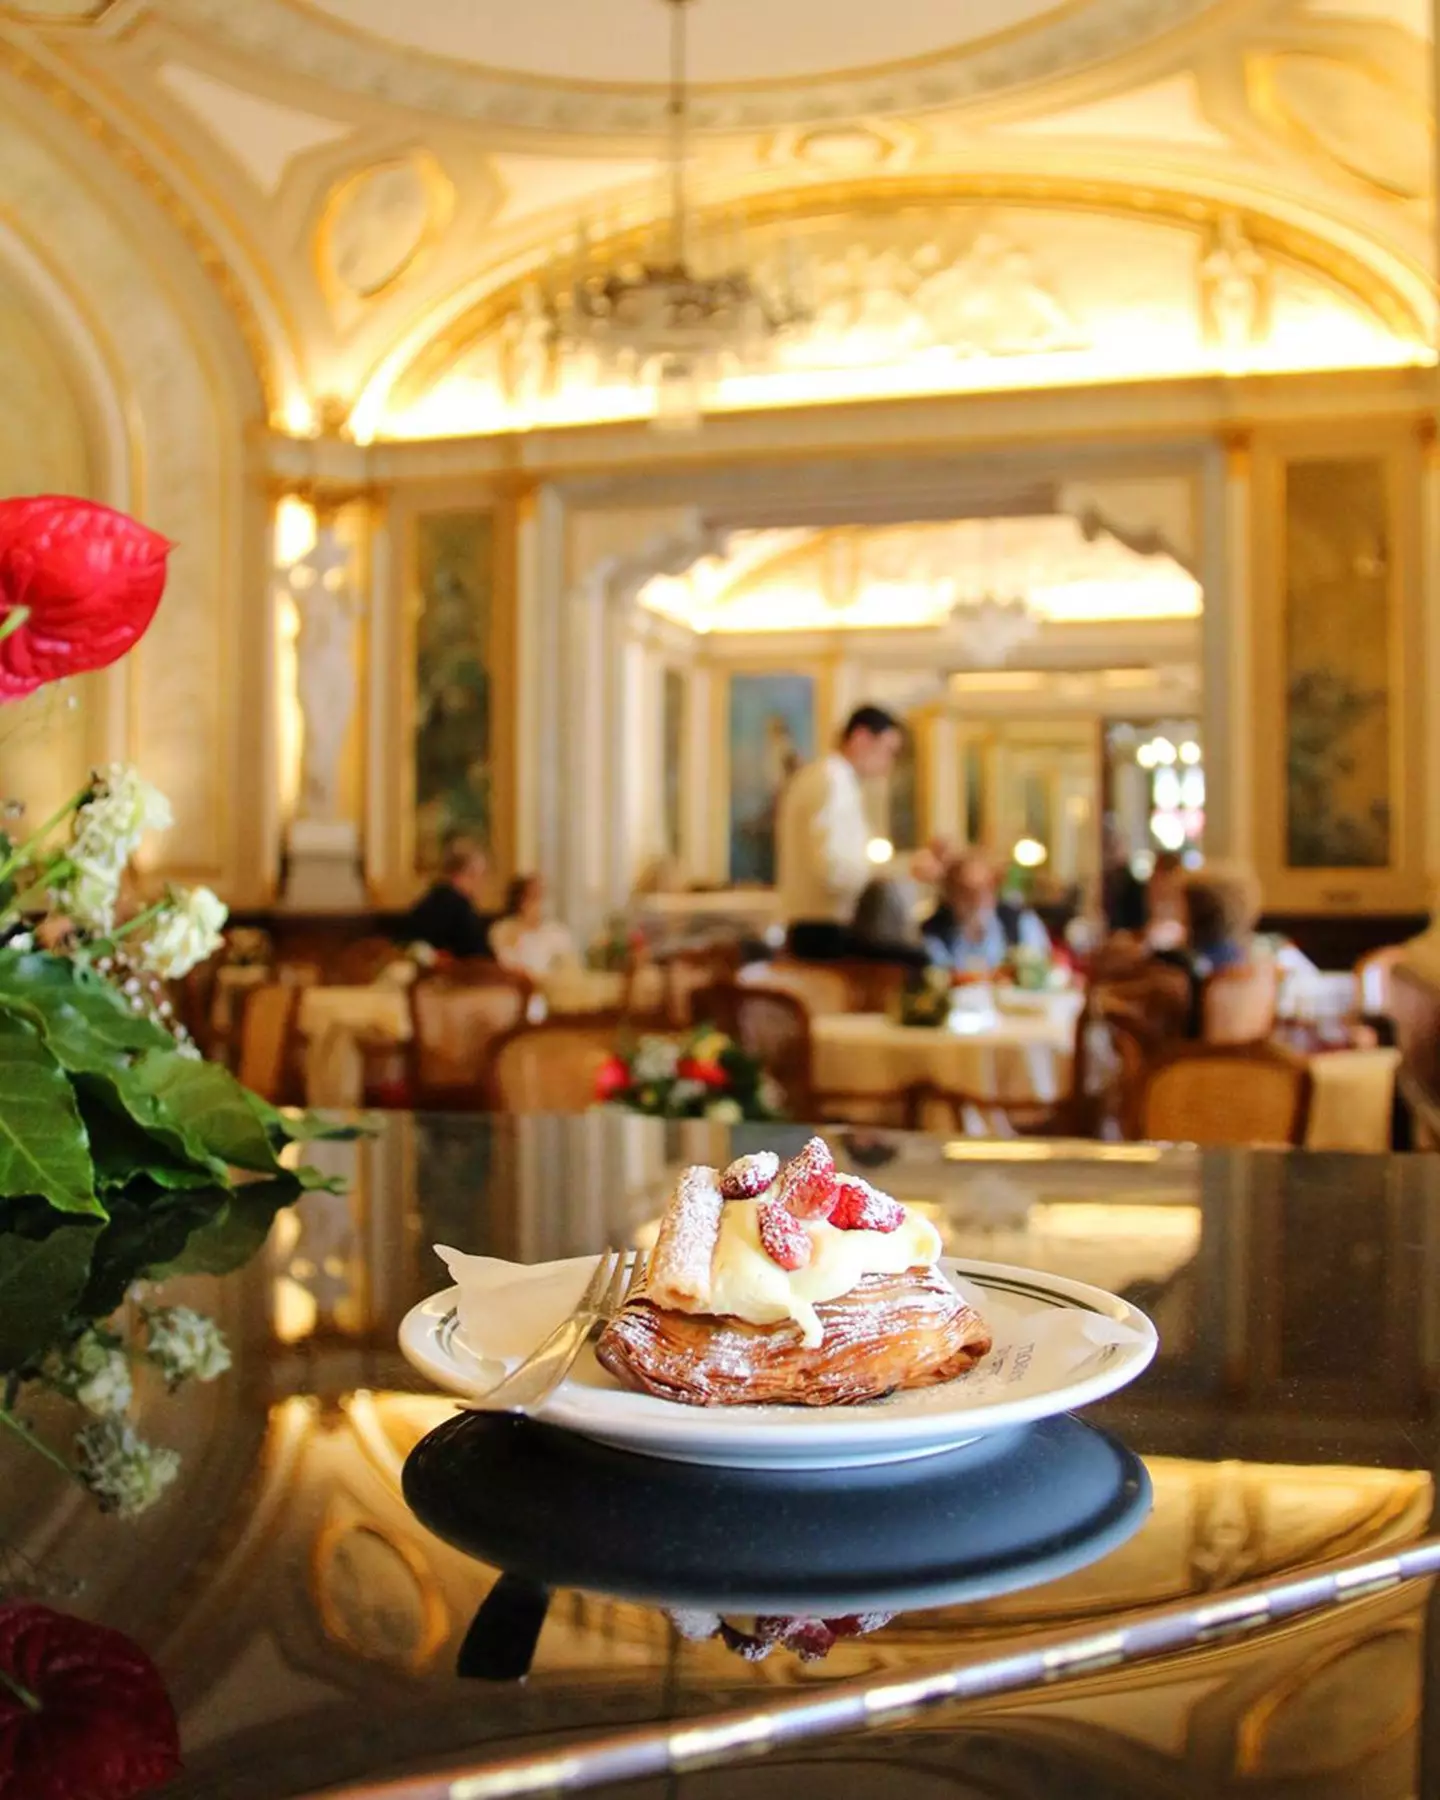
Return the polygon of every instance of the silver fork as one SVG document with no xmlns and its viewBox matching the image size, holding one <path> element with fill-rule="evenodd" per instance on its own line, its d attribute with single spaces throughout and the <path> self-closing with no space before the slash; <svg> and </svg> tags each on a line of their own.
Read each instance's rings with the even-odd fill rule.
<svg viewBox="0 0 1440 1800">
<path fill-rule="evenodd" d="M 482 1397 L 466 1403 L 465 1410 L 525 1414 L 537 1409 L 563 1381 L 591 1336 L 612 1319 L 636 1292 L 645 1274 L 645 1254 L 605 1250 L 598 1259 L 595 1271 L 573 1313 L 561 1323 L 520 1366 Z"/>
</svg>

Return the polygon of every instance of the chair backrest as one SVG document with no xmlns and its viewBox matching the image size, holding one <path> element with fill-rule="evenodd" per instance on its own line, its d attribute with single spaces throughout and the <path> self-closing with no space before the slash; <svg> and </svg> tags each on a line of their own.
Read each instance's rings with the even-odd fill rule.
<svg viewBox="0 0 1440 1800">
<path fill-rule="evenodd" d="M 915 970 L 903 963 L 857 958 L 834 965 L 844 976 L 849 988 L 848 1011 L 868 1013 L 885 1013 L 897 1001 Z"/>
<path fill-rule="evenodd" d="M 331 982 L 336 985 L 370 985 L 392 961 L 403 960 L 405 953 L 392 940 L 378 936 L 366 936 L 346 945 L 335 954 L 329 973 Z"/>
<path fill-rule="evenodd" d="M 830 964 L 806 962 L 783 956 L 770 962 L 747 964 L 737 972 L 736 981 L 744 987 L 760 986 L 772 991 L 781 990 L 793 995 L 802 1002 L 812 1016 L 840 1014 L 851 1010 L 851 983 L 844 968 Z"/>
<path fill-rule="evenodd" d="M 1363 956 L 1354 966 L 1359 998 L 1359 1010 L 1364 1014 L 1388 1017 L 1393 1013 L 1392 975 L 1397 965 L 1404 957 L 1406 946 L 1402 943 L 1382 947 Z"/>
<path fill-rule="evenodd" d="M 252 988 L 246 995 L 241 1016 L 240 1039 L 237 1074 L 240 1082 L 273 1103 L 287 1103 L 299 1098 L 296 1022 L 303 989 L 293 984 L 267 983 Z"/>
<path fill-rule="evenodd" d="M 1146 1139 L 1214 1145 L 1292 1146 L 1303 1142 L 1309 1104 L 1310 1076 L 1304 1060 L 1264 1043 L 1241 1046 L 1190 1044 L 1170 1048 L 1149 1064 L 1143 1075 L 1136 1135 Z"/>
<path fill-rule="evenodd" d="M 1268 1037 L 1275 1027 L 1278 996 L 1278 965 L 1269 959 L 1214 973 L 1205 983 L 1201 1003 L 1201 1037 L 1205 1043 L 1220 1046 L 1256 1043 Z"/>
<path fill-rule="evenodd" d="M 736 984 L 707 989 L 696 998 L 696 1017 L 714 1024 L 761 1064 L 783 1090 L 786 1110 L 793 1119 L 813 1119 L 813 1085 L 810 1013 L 803 1000 L 785 989 Z"/>
<path fill-rule="evenodd" d="M 615 1052 L 622 1019 L 618 1014 L 589 1013 L 567 1017 L 552 1017 L 539 1025 L 521 1025 L 492 1042 L 484 1088 L 494 1111 L 511 1114 L 571 1114 L 585 1112 L 596 1103 L 596 1080 L 601 1068 Z"/>
<path fill-rule="evenodd" d="M 452 1105 L 467 1095 L 476 1108 L 484 1105 L 484 1083 L 490 1049 L 495 1040 L 524 1022 L 534 988 L 528 976 L 485 962 L 466 962 L 416 980 L 409 989 L 411 1028 L 409 1077 L 414 1106 Z"/>
<path fill-rule="evenodd" d="M 664 986 L 663 1007 L 666 1023 L 677 1030 L 700 1022 L 695 1007 L 697 996 L 710 987 L 733 978 L 739 964 L 737 948 L 732 942 L 678 949 L 658 959 L 655 965 L 661 973 Z"/>
</svg>

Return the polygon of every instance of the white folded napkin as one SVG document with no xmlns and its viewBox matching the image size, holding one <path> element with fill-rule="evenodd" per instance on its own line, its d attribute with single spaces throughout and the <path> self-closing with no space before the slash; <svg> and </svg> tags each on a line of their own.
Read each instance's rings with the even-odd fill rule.
<svg viewBox="0 0 1440 1800">
<path fill-rule="evenodd" d="M 466 1349 L 491 1369 L 496 1382 L 526 1358 L 544 1338 L 574 1311 L 596 1266 L 596 1257 L 581 1257 L 528 1266 L 490 1257 L 470 1255 L 436 1244 L 435 1251 L 448 1268 L 458 1288 L 459 1335 Z"/>
</svg>

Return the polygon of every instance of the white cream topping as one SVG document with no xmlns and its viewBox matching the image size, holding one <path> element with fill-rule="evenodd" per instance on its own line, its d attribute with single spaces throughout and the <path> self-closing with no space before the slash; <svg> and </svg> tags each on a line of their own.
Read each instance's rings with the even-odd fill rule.
<svg viewBox="0 0 1440 1800">
<path fill-rule="evenodd" d="M 874 1274 L 896 1274 L 937 1261 L 942 1247 L 939 1233 L 929 1220 L 906 1207 L 904 1222 L 890 1234 L 867 1230 L 842 1231 L 823 1220 L 802 1221 L 812 1243 L 811 1261 L 802 1269 L 787 1272 L 773 1261 L 760 1243 L 757 1217 L 760 1200 L 737 1200 L 725 1204 L 711 1268 L 711 1293 L 706 1312 L 737 1317 L 759 1326 L 793 1318 L 801 1327 L 806 1347 L 815 1348 L 823 1341 L 823 1328 L 815 1310 L 818 1304 L 847 1295 L 864 1277 Z"/>
</svg>

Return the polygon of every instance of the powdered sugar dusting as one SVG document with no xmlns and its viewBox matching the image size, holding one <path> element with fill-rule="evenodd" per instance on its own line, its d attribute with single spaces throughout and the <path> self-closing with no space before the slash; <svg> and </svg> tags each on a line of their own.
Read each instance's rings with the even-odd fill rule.
<svg viewBox="0 0 1440 1800">
<path fill-rule="evenodd" d="M 662 1222 L 659 1238 L 650 1262 L 644 1292 L 658 1304 L 666 1306 L 704 1305 L 711 1288 L 711 1264 L 718 1235 L 723 1202 L 717 1170 L 705 1165 L 692 1165 L 682 1172 Z"/>
</svg>

